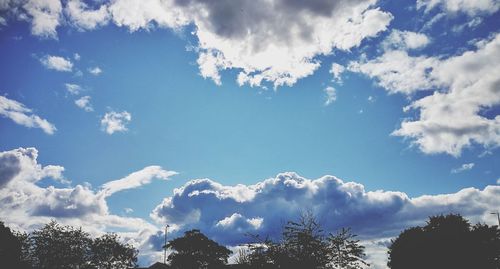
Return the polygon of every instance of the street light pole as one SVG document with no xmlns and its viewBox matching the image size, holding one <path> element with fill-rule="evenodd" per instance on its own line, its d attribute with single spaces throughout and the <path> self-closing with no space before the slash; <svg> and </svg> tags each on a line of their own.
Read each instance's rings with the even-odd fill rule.
<svg viewBox="0 0 500 269">
<path fill-rule="evenodd" d="M 166 264 L 166 260 L 167 248 L 167 241 L 168 227 L 171 227 L 167 224 L 165 227 L 165 233 L 164 242 L 165 240 L 164 249 L 164 264 Z"/>
<path fill-rule="evenodd" d="M 496 215 L 498 220 L 498 225 L 500 228 L 500 214 L 497 210 L 497 212 L 491 212 L 490 214 Z"/>
</svg>

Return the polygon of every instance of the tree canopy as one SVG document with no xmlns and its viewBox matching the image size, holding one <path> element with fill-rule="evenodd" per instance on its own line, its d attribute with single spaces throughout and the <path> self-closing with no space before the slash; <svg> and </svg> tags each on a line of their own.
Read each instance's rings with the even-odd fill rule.
<svg viewBox="0 0 500 269">
<path fill-rule="evenodd" d="M 169 255 L 168 261 L 169 260 L 172 267 L 182 269 L 204 269 L 219 268 L 227 263 L 229 256 L 232 252 L 225 247 L 220 245 L 212 240 L 211 240 L 198 230 L 185 231 L 184 236 L 175 239 L 169 242 L 165 247 L 172 249 L 173 253 Z"/>
<path fill-rule="evenodd" d="M 21 245 L 20 259 L 31 268 L 50 269 L 64 269 L 69 268 L 92 269 L 98 268 L 109 269 L 127 268 L 136 266 L 137 258 L 137 250 L 128 244 L 120 243 L 117 234 L 105 234 L 100 237 L 94 239 L 86 232 L 79 228 L 75 228 L 71 226 L 64 226 L 52 221 L 40 229 L 34 230 L 31 234 L 25 233 L 17 233 L 17 238 Z"/>
<path fill-rule="evenodd" d="M 423 268 L 434 269 L 442 268 L 467 269 L 473 268 L 492 269 L 496 269 L 500 268 L 500 231 L 497 226 L 489 226 L 482 224 L 477 224 L 473 226 L 465 219 L 462 216 L 454 214 L 444 215 L 430 217 L 427 223 L 424 227 L 413 227 L 404 231 L 394 240 L 389 248 L 389 257 L 388 266 L 393 269 L 403 269 Z"/>
<path fill-rule="evenodd" d="M 350 229 L 341 229 L 338 233 L 334 234 L 330 233 L 326 235 L 321 226 L 312 214 L 306 213 L 301 216 L 298 221 L 290 221 L 283 226 L 282 239 L 278 242 L 273 242 L 270 238 L 255 244 L 250 244 L 250 253 L 241 252 L 240 256 L 237 260 L 241 263 L 249 265 L 253 268 L 298 268 L 319 269 L 334 268 L 357 269 L 368 264 L 363 261 L 364 255 L 364 248 L 350 231 Z"/>
</svg>

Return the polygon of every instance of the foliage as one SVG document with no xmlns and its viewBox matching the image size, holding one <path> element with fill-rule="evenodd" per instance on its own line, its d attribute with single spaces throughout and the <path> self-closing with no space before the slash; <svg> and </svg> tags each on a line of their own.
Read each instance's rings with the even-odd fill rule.
<svg viewBox="0 0 500 269">
<path fill-rule="evenodd" d="M 93 240 L 90 246 L 90 264 L 92 268 L 107 269 L 112 269 L 129 268 L 136 265 L 138 251 L 129 244 L 123 244 L 118 241 L 118 236 L 113 233 L 110 234 L 105 234 Z"/>
<path fill-rule="evenodd" d="M 75 228 L 71 226 L 64 226 L 52 221 L 40 229 L 34 231 L 30 234 L 24 233 L 16 233 L 17 237 L 21 244 L 21 260 L 28 264 L 33 268 L 48 269 L 60 269 L 71 268 L 90 269 L 99 268 L 114 269 L 132 267 L 136 266 L 137 256 L 137 251 L 131 246 L 127 244 L 123 244 L 118 241 L 118 237 L 114 234 L 106 234 L 98 238 L 94 239 L 80 228 Z"/>
<path fill-rule="evenodd" d="M 342 228 L 336 235 L 330 234 L 328 239 L 331 261 L 333 268 L 352 269 L 359 269 L 368 264 L 362 259 L 364 256 L 364 246 L 359 244 L 359 240 L 355 240 L 356 235 L 351 234 L 350 229 Z"/>
<path fill-rule="evenodd" d="M 460 215 L 451 214 L 444 216 L 431 216 L 425 227 L 415 227 L 405 230 L 394 240 L 389 248 L 389 257 L 388 266 L 393 269 L 406 268 L 404 269 L 421 268 L 456 268 L 454 269 L 469 268 L 496 269 L 500 268 L 500 231 L 497 226 L 490 226 L 479 224 L 471 226 L 469 222 Z"/>
<path fill-rule="evenodd" d="M 204 269 L 217 268 L 227 263 L 227 260 L 232 252 L 226 248 L 211 240 L 198 230 L 191 230 L 184 233 L 185 236 L 174 239 L 167 244 L 167 248 L 173 249 L 174 253 L 170 254 L 168 259 L 173 268 L 192 269 Z"/>
<path fill-rule="evenodd" d="M 327 238 L 321 226 L 311 213 L 306 213 L 301 216 L 297 222 L 289 221 L 283 228 L 282 238 L 280 242 L 274 242 L 268 239 L 262 242 L 250 245 L 249 264 L 254 268 L 305 268 L 312 269 L 335 268 L 347 268 L 358 269 L 367 264 L 362 259 L 364 256 L 364 247 L 359 244 L 359 240 L 354 240 L 355 235 L 351 234 L 349 229 L 343 229 L 336 235 L 330 234 Z M 258 235 L 254 237 L 258 240 Z"/>
<path fill-rule="evenodd" d="M 11 231 L 8 227 L 5 226 L 3 222 L 0 221 L 0 264 L 7 267 L 12 268 L 19 268 L 23 267 L 20 259 L 21 255 L 21 243 Z"/>
</svg>

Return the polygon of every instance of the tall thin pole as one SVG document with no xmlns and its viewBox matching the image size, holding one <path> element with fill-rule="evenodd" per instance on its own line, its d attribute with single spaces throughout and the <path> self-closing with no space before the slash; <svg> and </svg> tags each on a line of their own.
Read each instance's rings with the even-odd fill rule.
<svg viewBox="0 0 500 269">
<path fill-rule="evenodd" d="M 500 228 L 500 214 L 497 210 L 497 212 L 491 212 L 490 214 L 496 215 L 498 220 L 498 225 Z"/>
<path fill-rule="evenodd" d="M 166 264 L 166 260 L 167 248 L 167 239 L 168 229 L 169 225 L 167 224 L 165 227 L 165 232 L 164 243 L 165 241 L 164 248 L 164 264 Z"/>
</svg>

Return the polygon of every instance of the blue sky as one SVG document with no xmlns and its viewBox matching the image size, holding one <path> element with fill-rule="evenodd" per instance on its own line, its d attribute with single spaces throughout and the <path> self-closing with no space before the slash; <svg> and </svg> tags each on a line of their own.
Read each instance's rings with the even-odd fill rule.
<svg viewBox="0 0 500 269">
<path fill-rule="evenodd" d="M 405 202 L 415 203 L 414 199 L 428 194 L 438 205 L 431 206 L 404 224 L 423 221 L 427 214 L 458 210 L 467 199 L 459 195 L 465 189 L 473 187 L 487 203 L 459 212 L 479 221 L 490 221 L 487 210 L 498 210 L 498 196 L 488 199 L 482 196 L 498 192 L 500 173 L 498 147 L 500 140 L 498 73 L 500 50 L 498 1 L 360 1 L 359 5 L 342 0 L 335 6 L 326 1 L 296 4 L 276 0 L 271 15 L 256 4 L 243 1 L 238 3 L 191 1 L 185 6 L 173 1 L 165 2 L 161 13 L 156 1 L 86 1 L 0 1 L 0 96 L 0 135 L 2 199 L 16 193 L 13 180 L 30 182 L 45 191 L 52 186 L 57 190 L 83 188 L 103 206 L 101 214 L 139 221 L 137 232 L 149 231 L 153 242 L 156 230 L 166 222 L 176 223 L 178 230 L 200 226 L 217 238 L 214 223 L 225 217 L 238 223 L 232 216 L 260 219 L 266 224 L 266 216 L 248 216 L 252 210 L 239 208 L 212 219 L 212 228 L 202 218 L 189 223 L 180 220 L 183 211 L 154 213 L 177 188 L 186 188 L 192 179 L 207 178 L 222 186 L 253 185 L 284 172 L 296 172 L 289 178 L 311 180 L 329 175 L 360 184 L 368 192 L 380 190 L 405 193 Z M 88 213 L 83 209 L 71 217 L 56 211 L 58 202 L 71 204 L 70 198 L 49 202 L 50 211 L 33 210 L 28 206 L 5 221 L 17 228 L 30 230 L 52 216 L 71 224 L 78 224 Z M 162 171 L 148 169 L 144 180 L 100 197 L 105 182 L 122 179 L 149 166 L 160 166 Z M 37 173 L 9 174 L 8 154 L 19 157 L 20 167 Z M 99 223 L 94 231 L 122 231 L 124 226 Z M 41 220 L 23 226 L 21 218 L 34 212 Z M 458 202 L 443 202 L 438 194 L 457 195 Z M 157 254 L 138 240 L 137 244 L 152 258 Z M 371 233 L 365 237 L 384 239 L 395 234 Z M 19 149 L 36 148 L 38 159 L 23 151 Z M 383 268 L 382 258 L 373 254 L 370 258 Z M 56 173 L 44 172 L 48 165 L 57 165 Z M 199 207 L 200 215 L 218 215 Z M 205 10 L 208 17 L 193 12 L 191 8 Z M 297 12 L 297 21 L 290 21 L 290 10 Z M 365 213 L 385 216 L 384 211 Z M 198 201 L 186 199 L 195 208 Z M 161 173 L 175 170 L 177 175 Z M 242 229 L 260 229 L 246 225 Z"/>
</svg>

